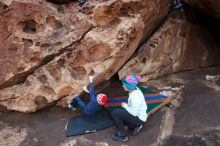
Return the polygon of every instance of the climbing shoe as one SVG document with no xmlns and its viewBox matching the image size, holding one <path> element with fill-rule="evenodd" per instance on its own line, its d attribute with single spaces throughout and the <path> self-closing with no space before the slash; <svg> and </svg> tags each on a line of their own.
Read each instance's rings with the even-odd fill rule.
<svg viewBox="0 0 220 146">
<path fill-rule="evenodd" d="M 112 139 L 116 141 L 121 141 L 125 142 L 128 141 L 128 136 L 120 136 L 116 133 L 112 135 Z"/>
<path fill-rule="evenodd" d="M 131 134 L 133 136 L 137 135 L 139 132 L 143 127 L 143 125 L 141 125 L 134 127 L 134 128 Z"/>
<path fill-rule="evenodd" d="M 69 103 L 68 108 L 72 111 L 76 111 L 77 109 L 70 104 Z"/>
</svg>

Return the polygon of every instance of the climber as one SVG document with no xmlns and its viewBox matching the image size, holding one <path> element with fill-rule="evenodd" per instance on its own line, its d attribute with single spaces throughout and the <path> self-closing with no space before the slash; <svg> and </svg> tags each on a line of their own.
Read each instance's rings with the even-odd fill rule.
<svg viewBox="0 0 220 146">
<path fill-rule="evenodd" d="M 84 114 L 90 116 L 94 115 L 98 112 L 101 111 L 103 105 L 107 103 L 108 99 L 107 95 L 102 93 L 98 94 L 95 94 L 94 88 L 94 84 L 93 81 L 94 75 L 90 75 L 89 77 L 90 85 L 89 91 L 85 85 L 83 88 L 83 90 L 88 93 L 89 93 L 90 99 L 90 100 L 88 104 L 84 104 L 84 103 L 79 96 L 74 97 L 73 96 L 72 101 L 68 106 L 68 108 L 72 110 L 72 111 L 76 111 L 76 108 L 78 104 L 80 108 L 84 113 Z"/>
</svg>

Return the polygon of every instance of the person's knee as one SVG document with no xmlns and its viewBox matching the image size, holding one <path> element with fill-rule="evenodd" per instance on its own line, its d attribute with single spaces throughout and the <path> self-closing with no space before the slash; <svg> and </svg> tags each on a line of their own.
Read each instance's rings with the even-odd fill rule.
<svg viewBox="0 0 220 146">
<path fill-rule="evenodd" d="M 118 114 L 117 113 L 116 110 L 113 110 L 111 114 L 113 118 L 114 117 Z"/>
<path fill-rule="evenodd" d="M 119 117 L 121 114 L 122 113 L 122 109 L 114 109 L 112 113 L 112 116 L 115 117 Z"/>
</svg>

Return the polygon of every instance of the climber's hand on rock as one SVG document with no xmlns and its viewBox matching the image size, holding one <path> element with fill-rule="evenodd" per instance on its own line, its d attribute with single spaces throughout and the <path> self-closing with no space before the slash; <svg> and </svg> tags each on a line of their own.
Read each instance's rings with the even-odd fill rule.
<svg viewBox="0 0 220 146">
<path fill-rule="evenodd" d="M 89 80 L 91 84 L 92 83 L 94 78 L 94 76 L 89 76 Z"/>
</svg>

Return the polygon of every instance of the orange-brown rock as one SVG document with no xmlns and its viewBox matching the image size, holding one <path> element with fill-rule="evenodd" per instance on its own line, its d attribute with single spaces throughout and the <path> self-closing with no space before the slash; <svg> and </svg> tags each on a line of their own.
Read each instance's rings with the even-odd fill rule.
<svg viewBox="0 0 220 146">
<path fill-rule="evenodd" d="M 3 60 L 1 67 L 0 75 L 2 88 L 0 91 L 0 105 L 3 109 L 14 110 L 24 112 L 33 112 L 50 104 L 66 96 L 71 95 L 75 96 L 81 93 L 83 85 L 88 85 L 88 74 L 92 71 L 96 73 L 95 83 L 97 84 L 106 80 L 116 73 L 134 52 L 143 39 L 149 37 L 151 33 L 155 30 L 167 14 L 170 0 L 161 0 L 157 1 L 153 0 L 116 0 L 102 1 L 88 0 L 81 8 L 77 3 L 71 2 L 64 5 L 57 5 L 41 0 L 27 2 L 16 2 L 8 3 L 3 6 L 5 9 L 0 18 L 1 22 L 8 23 L 1 29 L 0 39 L 3 36 L 10 36 L 1 40 L 2 44 L 1 48 L 6 56 Z M 13 23 L 6 22 L 6 18 L 10 18 Z M 14 54 L 8 53 L 10 49 L 14 50 Z"/>
<path fill-rule="evenodd" d="M 87 31 L 92 28 L 92 24 L 87 21 L 86 19 L 82 19 L 80 15 L 74 12 L 78 7 L 74 9 L 69 9 L 67 13 L 66 10 L 63 6 L 57 6 L 51 5 L 42 1 L 34 1 L 34 3 L 12 1 L 12 3 L 8 6 L 0 1 L 1 12 L 0 19 L 0 55 L 1 59 L 0 64 L 1 69 L 0 74 L 0 89 L 19 83 L 24 81 L 27 76 L 32 73 L 40 66 L 49 62 L 56 56 L 60 54 L 65 51 L 65 49 L 73 43 L 80 40 Z"/>
<path fill-rule="evenodd" d="M 186 70 L 194 69 L 202 67 L 206 67 L 220 64 L 219 61 L 220 47 L 215 40 L 214 36 L 213 36 L 205 25 L 202 25 L 202 22 L 197 18 L 202 17 L 192 12 L 189 13 L 188 11 L 183 12 L 179 10 L 171 14 L 164 24 L 154 34 L 139 50 L 135 56 L 135 57 L 125 64 L 118 74 L 121 79 L 127 75 L 138 74 L 144 76 L 144 80 L 143 81 L 181 71 Z"/>
</svg>

